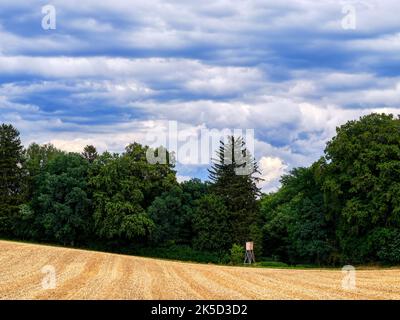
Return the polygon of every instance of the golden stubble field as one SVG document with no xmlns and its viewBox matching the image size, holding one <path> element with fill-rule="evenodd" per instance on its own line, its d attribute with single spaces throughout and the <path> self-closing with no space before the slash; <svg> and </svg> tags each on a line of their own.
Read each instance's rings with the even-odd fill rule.
<svg viewBox="0 0 400 320">
<path fill-rule="evenodd" d="M 0 299 L 225 299 L 400 299 L 400 269 L 357 270 L 356 275 L 356 289 L 348 290 L 341 289 L 343 276 L 341 270 L 300 270 L 230 267 L 169 261 L 121 255 L 5 241 L 0 241 Z M 48 279 L 49 275 L 45 266 L 54 266 L 56 284 L 54 289 L 43 289 L 43 279 Z"/>
</svg>

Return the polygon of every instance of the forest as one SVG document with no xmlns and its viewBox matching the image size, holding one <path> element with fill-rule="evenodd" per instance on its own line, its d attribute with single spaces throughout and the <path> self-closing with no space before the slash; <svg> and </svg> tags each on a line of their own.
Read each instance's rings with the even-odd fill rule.
<svg viewBox="0 0 400 320">
<path fill-rule="evenodd" d="M 62 151 L 50 144 L 40 145 L 34 142 L 25 148 L 21 142 L 19 131 L 11 124 L 2 124 L 0 128 L 0 238 L 51 244 L 174 259 L 225 264 L 243 264 L 245 241 L 254 241 L 256 260 L 297 265 L 334 266 L 344 264 L 381 264 L 394 265 L 400 263 L 400 117 L 383 114 L 370 114 L 342 125 L 336 129 L 336 135 L 326 145 L 323 155 L 309 167 L 295 168 L 281 178 L 281 187 L 275 192 L 264 195 L 258 187 L 259 171 L 256 160 L 249 154 L 241 137 L 231 137 L 222 143 L 209 170 L 209 180 L 194 179 L 178 183 L 173 162 L 150 164 L 145 157 L 149 147 L 134 142 L 126 147 L 123 153 L 98 152 L 95 146 L 86 146 L 81 154 Z M 247 156 L 254 170 L 245 175 L 236 175 L 236 169 L 244 165 L 235 161 L 237 152 Z M 231 161 L 226 161 L 226 150 L 232 154 Z"/>
</svg>

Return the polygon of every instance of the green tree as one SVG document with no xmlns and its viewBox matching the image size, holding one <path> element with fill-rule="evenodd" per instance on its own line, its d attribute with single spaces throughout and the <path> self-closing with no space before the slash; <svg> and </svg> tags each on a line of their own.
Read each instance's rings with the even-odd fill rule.
<svg viewBox="0 0 400 320">
<path fill-rule="evenodd" d="M 67 154 L 62 153 L 54 157 L 46 166 L 39 178 L 38 190 L 32 202 L 35 213 L 37 223 L 40 227 L 45 238 L 51 241 L 56 241 L 63 244 L 69 244 L 73 245 L 78 242 L 82 243 L 86 240 L 90 234 L 91 228 L 91 202 L 86 192 L 87 186 L 86 182 L 88 170 L 88 163 L 78 154 L 71 153 Z"/>
<path fill-rule="evenodd" d="M 325 152 L 325 162 L 320 166 L 323 173 L 323 186 L 326 202 L 329 206 L 329 216 L 336 225 L 337 237 L 343 256 L 344 262 L 357 263 L 363 263 L 380 260 L 379 254 L 380 250 L 370 239 L 376 238 L 376 233 L 385 234 L 386 248 L 398 242 L 397 236 L 388 236 L 395 233 L 399 230 L 400 224 L 400 120 L 392 115 L 378 114 L 372 114 L 361 118 L 357 121 L 350 121 L 337 129 L 337 134 L 327 145 Z M 400 255 L 396 260 L 400 263 Z"/>
<path fill-rule="evenodd" d="M 194 233 L 193 221 L 195 217 L 198 200 L 209 193 L 210 186 L 210 182 L 203 182 L 199 179 L 194 178 L 190 180 L 182 182 L 180 185 L 182 189 L 184 198 L 183 202 L 185 206 L 185 217 L 181 226 L 180 236 L 182 240 L 190 244 L 193 243 Z"/>
<path fill-rule="evenodd" d="M 226 252 L 232 246 L 232 224 L 230 218 L 230 214 L 227 209 L 222 198 L 216 195 L 204 195 L 201 199 L 196 201 L 196 210 L 193 221 L 193 226 L 195 234 L 193 241 L 194 248 L 200 250 L 220 252 Z"/>
<path fill-rule="evenodd" d="M 92 145 L 88 145 L 86 146 L 85 146 L 84 150 L 82 154 L 82 155 L 88 162 L 92 163 L 96 160 L 98 156 L 97 149 Z"/>
<path fill-rule="evenodd" d="M 193 236 L 193 221 L 195 206 L 195 201 L 201 198 L 207 192 L 208 184 L 202 182 L 198 179 L 192 179 L 192 180 L 184 182 L 171 188 L 168 192 L 163 193 L 161 196 L 156 198 L 148 209 L 149 216 L 155 222 L 155 229 L 152 238 L 153 242 L 157 244 L 173 243 L 180 244 L 191 244 Z"/>
<path fill-rule="evenodd" d="M 24 197 L 24 204 L 21 205 L 18 213 L 13 220 L 12 227 L 14 235 L 23 239 L 40 240 L 41 235 L 40 230 L 42 230 L 41 226 L 32 207 L 32 202 L 37 199 L 40 188 L 43 182 L 44 173 L 49 162 L 62 152 L 50 144 L 40 145 L 36 143 L 32 143 L 24 152 L 24 168 L 26 175 L 26 185 Z"/>
<path fill-rule="evenodd" d="M 233 245 L 230 251 L 230 259 L 232 264 L 236 265 L 243 264 L 245 255 L 245 250 L 243 245 L 233 244 Z"/>
<path fill-rule="evenodd" d="M 184 198 L 182 188 L 179 186 L 175 186 L 169 191 L 164 193 L 160 196 L 156 198 L 148 209 L 149 216 L 155 224 L 155 229 L 152 235 L 152 242 L 159 245 L 169 243 L 182 243 L 181 237 L 182 227 L 185 223 L 185 220 L 188 219 L 188 208 L 183 204 Z"/>
<path fill-rule="evenodd" d="M 137 143 L 128 146 L 125 153 L 121 155 L 111 155 L 107 153 L 93 164 L 95 173 L 90 179 L 90 183 L 93 193 L 95 209 L 94 214 L 96 232 L 101 238 L 112 240 L 145 240 L 154 229 L 154 224 L 147 214 L 146 210 L 156 197 L 169 190 L 176 182 L 175 174 L 170 163 L 164 164 L 151 164 L 147 161 L 146 154 L 148 147 L 144 147 Z"/>
<path fill-rule="evenodd" d="M 292 223 L 288 225 L 288 234 L 290 243 L 289 252 L 291 262 L 295 261 L 303 263 L 334 263 L 335 244 L 333 227 L 326 218 L 326 208 L 324 204 L 323 195 L 318 179 L 318 162 L 309 168 L 299 168 L 292 171 L 291 175 L 284 177 L 283 182 L 286 188 L 291 189 L 292 197 L 289 202 Z"/>
<path fill-rule="evenodd" d="M 19 136 L 19 132 L 11 125 L 2 124 L 0 127 L 0 235 L 11 235 L 12 222 L 19 211 L 19 206 L 22 204 L 24 195 L 24 178 L 25 176 L 23 168 L 23 148 Z"/>
<path fill-rule="evenodd" d="M 321 190 L 316 178 L 318 165 L 316 164 L 309 168 L 299 168 L 292 170 L 290 174 L 283 176 L 281 180 L 282 185 L 279 191 L 275 193 L 264 197 L 261 203 L 261 210 L 266 222 L 264 227 L 265 237 L 264 249 L 267 256 L 277 256 L 279 259 L 293 263 L 328 263 L 333 252 L 334 234 L 332 227 L 328 222 L 326 218 L 326 211 Z"/>
<path fill-rule="evenodd" d="M 56 148 L 51 144 L 40 145 L 36 143 L 33 143 L 25 150 L 24 155 L 25 158 L 24 167 L 27 173 L 27 187 L 26 200 L 29 201 L 33 197 L 35 190 L 37 190 L 39 186 L 36 184 L 41 180 L 37 178 L 43 171 L 46 167 L 49 162 L 62 152 Z"/>
<path fill-rule="evenodd" d="M 259 216 L 259 207 L 257 199 L 261 194 L 257 184 L 261 178 L 256 177 L 260 173 L 256 162 L 246 147 L 243 139 L 230 136 L 225 144 L 224 140 L 220 142 L 220 147 L 217 153 L 217 157 L 209 171 L 210 175 L 210 179 L 213 183 L 211 190 L 212 193 L 222 198 L 227 209 L 230 214 L 229 219 L 232 224 L 233 241 L 236 243 L 243 243 L 251 238 L 250 232 L 252 225 L 260 223 Z M 259 242 L 256 246 L 262 246 Z"/>
</svg>

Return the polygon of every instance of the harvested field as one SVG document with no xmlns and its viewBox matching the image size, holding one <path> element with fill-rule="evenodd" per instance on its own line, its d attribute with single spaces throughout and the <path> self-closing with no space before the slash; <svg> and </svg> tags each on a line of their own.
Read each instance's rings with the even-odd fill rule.
<svg viewBox="0 0 400 320">
<path fill-rule="evenodd" d="M 351 290 L 342 290 L 342 270 L 299 270 L 231 267 L 186 263 L 88 251 L 4 241 L 0 241 L 0 299 L 7 299 L 400 299 L 400 269 L 360 270 L 356 272 L 356 288 Z M 43 278 L 48 277 L 47 269 L 42 269 L 45 265 L 54 267 L 56 284 L 54 289 L 44 289 L 42 284 Z"/>
</svg>

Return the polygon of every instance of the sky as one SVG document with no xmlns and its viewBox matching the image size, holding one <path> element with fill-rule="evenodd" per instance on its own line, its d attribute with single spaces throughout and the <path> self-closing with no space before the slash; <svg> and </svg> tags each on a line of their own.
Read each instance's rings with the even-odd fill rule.
<svg viewBox="0 0 400 320">
<path fill-rule="evenodd" d="M 163 0 L 94 0 L 44 1 L 0 0 L 0 122 L 10 123 L 19 129 L 23 143 L 52 143 L 63 150 L 80 152 L 86 144 L 93 144 L 101 151 L 122 152 L 125 146 L 134 141 L 151 145 L 151 139 L 163 134 L 172 122 L 177 124 L 177 151 L 183 145 L 192 145 L 204 130 L 254 130 L 254 152 L 264 179 L 261 186 L 265 192 L 275 191 L 279 184 L 280 176 L 299 166 L 308 166 L 322 156 L 327 141 L 334 136 L 336 127 L 348 121 L 373 112 L 400 114 L 400 2 L 396 0 L 333 1 L 291 0 L 280 1 L 238 0 L 167 1 Z M 206 179 L 208 164 L 177 160 L 177 174 L 180 181 L 196 177 Z"/>
</svg>

